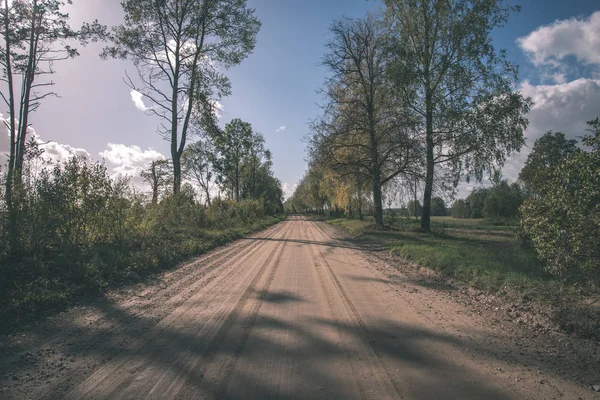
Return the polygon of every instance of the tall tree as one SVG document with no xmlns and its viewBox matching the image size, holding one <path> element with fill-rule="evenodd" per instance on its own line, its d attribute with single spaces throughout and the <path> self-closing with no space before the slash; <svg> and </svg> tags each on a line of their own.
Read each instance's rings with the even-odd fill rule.
<svg viewBox="0 0 600 400">
<path fill-rule="evenodd" d="M 575 139 L 567 139 L 563 133 L 549 131 L 540 138 L 535 141 L 532 151 L 528 156 L 525 164 L 519 175 L 519 179 L 523 182 L 527 191 L 535 193 L 544 185 L 550 171 L 562 162 L 564 157 L 579 150 Z"/>
<path fill-rule="evenodd" d="M 336 21 L 331 28 L 333 38 L 328 44 L 328 52 L 322 61 L 331 73 L 324 91 L 328 103 L 324 109 L 324 116 L 313 125 L 313 146 L 320 154 L 320 158 L 332 168 L 345 170 L 346 175 L 353 173 L 356 166 L 371 179 L 376 227 L 383 228 L 382 186 L 402 172 L 416 159 L 416 143 L 412 137 L 412 119 L 401 103 L 396 102 L 387 77 L 386 37 L 382 31 L 380 23 L 371 15 L 364 19 Z"/>
<path fill-rule="evenodd" d="M 182 160 L 185 174 L 188 178 L 192 179 L 200 186 L 204 193 L 206 205 L 210 206 L 211 202 L 211 191 L 213 184 L 213 171 L 214 149 L 210 141 L 206 139 L 202 139 L 189 145 L 184 152 Z"/>
<path fill-rule="evenodd" d="M 528 122 L 525 116 L 530 108 L 530 101 L 512 87 L 517 82 L 518 66 L 506 60 L 505 52 L 496 50 L 492 42 L 491 30 L 505 24 L 511 12 L 518 11 L 518 7 L 505 6 L 503 0 L 384 0 L 388 24 L 396 39 L 392 50 L 394 58 L 390 72 L 395 82 L 398 96 L 408 103 L 419 118 L 426 148 L 426 172 L 421 226 L 424 231 L 430 231 L 431 200 L 434 186 L 435 166 L 441 164 L 449 165 L 453 169 L 456 184 L 462 175 L 481 180 L 484 173 L 502 165 L 508 155 L 520 149 L 524 143 L 523 132 Z"/>
<path fill-rule="evenodd" d="M 170 141 L 173 167 L 173 191 L 178 194 L 181 184 L 181 157 L 185 148 L 190 126 L 195 122 L 201 122 L 213 128 L 216 101 L 230 93 L 230 80 L 220 72 L 220 67 L 229 67 L 240 63 L 253 50 L 260 25 L 253 9 L 248 8 L 245 0 L 123 0 L 122 5 L 125 12 L 125 23 L 113 29 L 112 39 L 114 46 L 105 48 L 103 56 L 133 60 L 138 74 L 137 83 L 127 75 L 126 83 L 151 103 L 146 109 L 147 114 L 159 116 L 162 120 L 158 132 Z M 196 118 L 193 114 L 201 114 L 206 118 Z"/>
<path fill-rule="evenodd" d="M 76 41 L 81 45 L 104 38 L 106 34 L 106 28 L 97 22 L 85 23 L 77 31 L 69 26 L 69 14 L 64 12 L 65 4 L 71 4 L 71 0 L 3 0 L 0 8 L 2 23 L 0 49 L 0 65 L 3 75 L 0 80 L 6 84 L 6 91 L 1 91 L 0 95 L 8 108 L 8 117 L 4 122 L 8 128 L 10 141 L 6 185 L 6 198 L 9 211 L 9 227 L 11 242 L 16 243 L 15 228 L 17 215 L 13 206 L 13 190 L 15 184 L 19 185 L 28 142 L 27 136 L 31 131 L 30 114 L 38 109 L 44 99 L 58 94 L 51 89 L 55 82 L 44 78 L 54 73 L 54 63 L 74 58 L 79 55 L 78 50 L 71 45 Z"/>
<path fill-rule="evenodd" d="M 263 135 L 259 133 L 253 133 L 247 157 L 248 180 L 247 191 L 250 198 L 255 199 L 257 196 L 257 183 L 259 172 L 259 168 L 262 166 L 263 156 L 267 162 L 271 163 L 271 154 L 269 150 L 265 149 L 265 140 Z"/>
<path fill-rule="evenodd" d="M 239 119 L 234 119 L 225 125 L 225 129 L 215 136 L 215 149 L 217 153 L 217 157 L 214 164 L 218 174 L 217 179 L 221 186 L 229 190 L 232 198 L 239 202 L 240 198 L 240 180 L 242 171 L 243 163 L 250 152 L 253 142 L 253 130 L 250 124 Z"/>
</svg>

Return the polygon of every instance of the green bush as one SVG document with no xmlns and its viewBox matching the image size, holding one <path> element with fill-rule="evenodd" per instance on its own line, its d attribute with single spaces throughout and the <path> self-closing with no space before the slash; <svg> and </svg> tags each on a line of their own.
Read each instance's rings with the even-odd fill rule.
<svg viewBox="0 0 600 400">
<path fill-rule="evenodd" d="M 539 194 L 527 199 L 521 208 L 523 229 L 530 237 L 539 256 L 546 264 L 547 270 L 554 274 L 567 277 L 577 277 L 583 275 L 597 281 L 600 277 L 600 252 L 598 244 L 600 243 L 600 121 L 596 120 L 588 122 L 592 127 L 593 135 L 584 136 L 583 144 L 590 147 L 592 151 L 582 151 L 569 154 L 557 166 L 546 172 L 546 179 L 537 186 Z"/>
<path fill-rule="evenodd" d="M 156 204 L 149 204 L 133 192 L 127 181 L 112 179 L 102 164 L 75 157 L 64 164 L 47 167 L 36 172 L 26 171 L 23 181 L 14 194 L 18 204 L 18 247 L 12 250 L 7 247 L 7 233 L 4 228 L 7 215 L 3 198 L 0 197 L 0 254 L 2 277 L 0 281 L 0 320 L 9 321 L 30 316 L 42 310 L 66 305 L 76 297 L 97 294 L 111 283 L 123 281 L 126 270 L 134 270 L 142 274 L 173 266 L 185 259 L 242 236 L 252 229 L 261 229 L 278 220 L 268 217 L 264 199 L 239 201 L 215 200 L 208 208 L 196 202 L 191 187 L 183 186 L 180 195 L 166 195 Z"/>
</svg>

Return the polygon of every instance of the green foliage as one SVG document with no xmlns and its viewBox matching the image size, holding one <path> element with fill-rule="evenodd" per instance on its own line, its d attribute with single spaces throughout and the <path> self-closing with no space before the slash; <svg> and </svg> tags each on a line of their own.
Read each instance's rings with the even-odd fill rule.
<svg viewBox="0 0 600 400">
<path fill-rule="evenodd" d="M 470 218 L 471 213 L 470 209 L 469 204 L 466 200 L 462 199 L 457 199 L 453 204 L 451 210 L 451 215 L 452 217 L 461 219 Z"/>
<path fill-rule="evenodd" d="M 483 209 L 485 205 L 485 201 L 489 193 L 489 189 L 485 188 L 475 188 L 469 195 L 466 200 L 469 206 L 469 212 L 470 210 L 469 218 L 483 218 Z"/>
<path fill-rule="evenodd" d="M 217 130 L 215 106 L 220 99 L 231 93 L 231 83 L 228 77 L 223 73 L 223 69 L 237 65 L 252 52 L 256 44 L 256 37 L 261 25 L 253 9 L 248 8 L 245 0 L 215 0 L 210 2 L 199 0 L 155 1 L 123 0 L 121 4 L 124 12 L 124 23 L 113 28 L 111 37 L 112 45 L 105 48 L 101 56 L 131 60 L 136 69 L 139 77 L 135 82 L 127 76 L 126 83 L 149 103 L 146 114 L 159 116 L 162 120 L 157 131 L 170 142 L 173 171 L 173 192 L 178 193 L 181 186 L 181 159 L 187 141 L 192 133 L 206 132 L 211 133 Z"/>
<path fill-rule="evenodd" d="M 444 200 L 440 197 L 434 197 L 432 198 L 431 209 L 431 215 L 434 216 L 445 216 L 447 213 L 446 206 Z"/>
<path fill-rule="evenodd" d="M 577 145 L 577 141 L 573 139 L 567 139 L 563 133 L 549 131 L 540 138 L 536 140 L 532 150 L 528 156 L 526 162 L 519 175 L 519 179 L 523 182 L 527 191 L 532 192 L 538 192 L 544 184 L 549 174 L 567 155 L 578 151 Z"/>
<path fill-rule="evenodd" d="M 387 23 L 391 32 L 391 56 L 389 72 L 393 79 L 395 92 L 401 104 L 409 104 L 418 116 L 422 134 L 421 142 L 426 145 L 426 173 L 424 193 L 422 227 L 427 232 L 430 228 L 430 209 L 437 164 L 451 169 L 457 183 L 462 175 L 481 181 L 485 172 L 501 167 L 508 156 L 521 149 L 524 143 L 524 131 L 528 124 L 527 115 L 532 102 L 514 89 L 518 79 L 518 67 L 507 59 L 505 51 L 494 48 L 492 32 L 506 24 L 511 14 L 518 11 L 520 7 L 507 5 L 501 0 L 474 1 L 470 0 L 453 0 L 443 1 L 385 0 Z"/>
<path fill-rule="evenodd" d="M 600 241 L 600 121 L 596 119 L 589 122 L 591 135 L 585 136 L 582 141 L 584 145 L 590 147 L 590 151 L 569 152 L 555 167 L 549 168 L 544 172 L 545 180 L 537 183 L 538 194 L 527 199 L 521 208 L 523 228 L 530 236 L 540 258 L 546 262 L 547 270 L 554 274 L 567 277 L 588 276 L 597 281 L 600 277 L 600 253 L 598 245 Z"/>
<path fill-rule="evenodd" d="M 423 209 L 419 201 L 418 200 L 416 201 L 412 200 L 407 203 L 407 210 L 410 217 L 419 216 L 419 218 L 422 214 Z"/>
<path fill-rule="evenodd" d="M 484 201 L 484 206 L 482 212 L 483 217 L 490 219 L 514 219 L 518 217 L 519 208 L 523 202 L 524 198 L 520 187 L 515 183 L 509 185 L 508 181 L 502 180 L 487 191 L 487 196 Z"/>
<path fill-rule="evenodd" d="M 260 229 L 278 220 L 272 216 L 279 208 L 265 205 L 265 199 L 245 200 L 238 203 L 229 200 L 215 201 L 208 208 L 196 202 L 193 188 L 188 184 L 184 184 L 179 194 L 164 195 L 156 204 L 146 202 L 132 191 L 127 181 L 112 180 L 104 165 L 75 157 L 64 164 L 47 167 L 37 171 L 27 169 L 26 178 L 14 193 L 18 206 L 18 250 L 7 247 L 5 224 L 0 224 L 0 262 L 3 278 L 0 282 L 0 319 L 11 322 L 18 318 L 27 318 L 42 310 L 66 305 L 78 297 L 96 294 L 110 284 L 121 282 L 126 271 L 134 270 L 143 275 L 162 268 L 168 268 L 185 259 L 243 235 L 253 229 Z M 7 218 L 3 192 L 0 191 L 0 217 Z"/>
</svg>

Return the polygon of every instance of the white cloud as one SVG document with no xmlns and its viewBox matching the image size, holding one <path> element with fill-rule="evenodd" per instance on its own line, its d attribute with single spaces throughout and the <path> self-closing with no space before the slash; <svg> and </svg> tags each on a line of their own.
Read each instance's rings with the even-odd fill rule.
<svg viewBox="0 0 600 400">
<path fill-rule="evenodd" d="M 284 196 L 285 201 L 286 200 L 292 196 L 296 189 L 298 185 L 299 184 L 290 185 L 288 182 L 284 183 L 282 188 Z"/>
<path fill-rule="evenodd" d="M 277 134 L 278 133 L 286 131 L 286 125 L 284 125 L 280 126 L 280 127 L 276 129 Z"/>
<path fill-rule="evenodd" d="M 109 143 L 107 149 L 98 154 L 112 166 L 113 177 L 122 177 L 131 178 L 133 184 L 138 184 L 140 172 L 148 167 L 151 162 L 157 160 L 166 158 L 165 156 L 153 149 L 142 150 L 139 146 Z"/>
<path fill-rule="evenodd" d="M 547 65 L 558 67 L 567 57 L 572 56 L 585 65 L 600 65 L 600 10 L 585 18 L 572 18 L 564 20 L 558 20 L 551 24 L 540 27 L 526 36 L 517 39 L 517 43 L 527 54 L 534 65 L 539 66 Z"/>
<path fill-rule="evenodd" d="M 42 159 L 52 163 L 61 163 L 66 161 L 73 156 L 78 156 L 90 159 L 91 157 L 90 153 L 81 148 L 76 148 L 72 146 L 51 141 L 48 142 L 40 138 L 34 128 L 30 127 L 27 130 L 27 136 L 26 140 L 29 141 L 29 138 L 33 137 L 39 146 L 39 148 L 43 150 Z M 10 150 L 10 143 L 9 132 L 7 122 L 0 113 L 0 165 L 4 166 L 8 159 L 8 154 Z"/>
<path fill-rule="evenodd" d="M 59 163 L 67 161 L 70 157 L 76 156 L 83 157 L 87 159 L 91 159 L 91 154 L 82 148 L 76 148 L 66 144 L 62 144 L 54 142 L 41 143 L 44 142 L 40 140 L 38 135 L 35 135 L 36 139 L 38 142 L 40 148 L 44 150 L 44 153 L 42 154 L 42 158 L 53 163 Z"/>
<path fill-rule="evenodd" d="M 526 81 L 521 85 L 521 90 L 524 95 L 531 97 L 535 104 L 528 115 L 529 125 L 525 133 L 527 145 L 520 153 L 510 158 L 503 169 L 503 175 L 511 181 L 515 181 L 534 144 L 535 140 L 539 138 L 549 130 L 562 132 L 569 138 L 576 138 L 583 135 L 587 126 L 585 122 L 600 116 L 600 80 L 581 78 L 571 82 L 553 85 L 532 85 Z"/>
<path fill-rule="evenodd" d="M 213 107 L 213 112 L 215 116 L 217 119 L 221 119 L 224 109 L 223 105 L 217 100 L 211 100 L 211 103 Z"/>
<path fill-rule="evenodd" d="M 146 106 L 143 100 L 143 94 L 135 90 L 131 90 L 130 95 L 133 102 L 136 107 L 140 110 L 145 112 L 149 110 L 150 108 Z"/>
</svg>

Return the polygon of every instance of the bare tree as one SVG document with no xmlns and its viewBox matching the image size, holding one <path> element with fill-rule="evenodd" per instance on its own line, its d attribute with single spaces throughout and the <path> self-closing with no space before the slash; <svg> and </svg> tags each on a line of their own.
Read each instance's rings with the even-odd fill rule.
<svg viewBox="0 0 600 400">
<path fill-rule="evenodd" d="M 506 60 L 505 53 L 494 48 L 491 35 L 492 30 L 504 24 L 511 12 L 517 11 L 519 7 L 505 6 L 503 0 L 386 0 L 388 25 L 396 40 L 393 44 L 390 73 L 394 82 L 396 95 L 410 106 L 414 115 L 418 117 L 422 140 L 426 146 L 425 158 L 426 162 L 425 181 L 421 226 L 424 231 L 430 231 L 431 199 L 434 191 L 435 169 L 445 165 L 454 173 L 456 185 L 461 176 L 473 176 L 480 181 L 484 171 L 490 171 L 502 165 L 508 155 L 520 149 L 524 143 L 523 133 L 528 123 L 526 117 L 531 101 L 512 88 L 517 81 L 517 66 Z"/>
<path fill-rule="evenodd" d="M 173 191 L 178 194 L 181 184 L 181 157 L 185 148 L 190 126 L 199 121 L 212 127 L 217 100 L 230 93 L 230 80 L 220 72 L 220 66 L 228 67 L 238 64 L 253 50 L 260 24 L 252 9 L 247 8 L 245 0 L 124 0 L 122 4 L 125 12 L 125 24 L 114 28 L 112 38 L 114 46 L 104 49 L 103 56 L 132 60 L 137 70 L 137 81 L 132 80 L 127 74 L 125 81 L 131 89 L 138 92 L 151 103 L 145 110 L 148 114 L 157 116 L 163 119 L 157 131 L 170 142 L 173 167 Z M 198 118 L 193 114 L 201 114 L 205 118 Z"/>
</svg>

